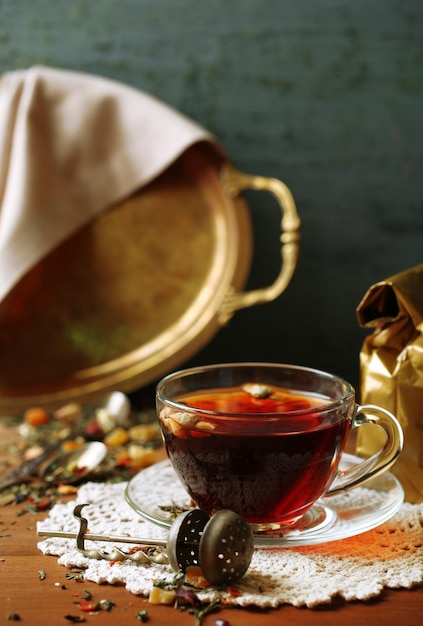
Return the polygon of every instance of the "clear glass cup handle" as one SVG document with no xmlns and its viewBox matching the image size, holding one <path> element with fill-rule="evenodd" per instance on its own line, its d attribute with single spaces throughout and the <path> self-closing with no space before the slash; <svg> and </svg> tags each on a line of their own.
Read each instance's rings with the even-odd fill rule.
<svg viewBox="0 0 423 626">
<path fill-rule="evenodd" d="M 219 312 L 219 322 L 223 324 L 227 322 L 233 314 L 237 310 L 258 304 L 272 301 L 282 293 L 290 282 L 296 268 L 299 254 L 300 228 L 300 220 L 293 197 L 288 187 L 279 179 L 246 174 L 239 171 L 227 163 L 221 174 L 222 184 L 225 190 L 230 196 L 235 197 L 243 190 L 250 189 L 270 192 L 276 199 L 282 212 L 280 237 L 281 245 L 281 265 L 278 276 L 272 284 L 262 288 L 244 292 L 238 292 L 232 287 L 228 292 Z"/>
<path fill-rule="evenodd" d="M 325 494 L 325 496 L 337 495 L 350 489 L 359 486 L 382 473 L 390 467 L 391 467 L 401 452 L 403 445 L 403 431 L 397 419 L 389 411 L 377 406 L 368 404 L 366 405 L 357 405 L 355 415 L 352 422 L 352 428 L 357 428 L 365 424 L 376 424 L 385 431 L 386 439 L 384 446 L 373 455 L 354 466 L 345 470 L 339 470 L 335 478 L 330 487 Z"/>
</svg>

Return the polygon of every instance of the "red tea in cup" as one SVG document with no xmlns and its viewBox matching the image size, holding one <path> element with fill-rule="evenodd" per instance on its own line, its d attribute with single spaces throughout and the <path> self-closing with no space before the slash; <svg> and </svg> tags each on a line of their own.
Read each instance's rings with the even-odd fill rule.
<svg viewBox="0 0 423 626">
<path fill-rule="evenodd" d="M 253 524 L 293 524 L 325 493 L 338 472 L 338 464 L 351 428 L 356 426 L 354 419 L 356 408 L 353 388 L 341 379 L 325 373 L 298 367 L 257 364 L 237 364 L 196 368 L 168 376 L 157 387 L 157 405 L 160 424 L 167 452 L 174 469 L 197 506 L 212 514 L 221 508 L 231 509 Z M 362 477 L 347 477 L 341 490 L 362 482 Z"/>
</svg>

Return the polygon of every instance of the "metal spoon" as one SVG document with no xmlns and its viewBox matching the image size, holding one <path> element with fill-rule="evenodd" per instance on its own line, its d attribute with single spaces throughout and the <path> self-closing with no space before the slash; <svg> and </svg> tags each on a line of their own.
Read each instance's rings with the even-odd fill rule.
<svg viewBox="0 0 423 626">
<path fill-rule="evenodd" d="M 34 458 L 23 462 L 20 466 L 16 467 L 0 480 L 0 491 L 20 483 L 29 481 L 40 467 L 58 450 L 65 441 L 77 436 L 77 432 L 71 430 L 65 436 L 59 439 L 49 446 L 41 454 Z M 114 391 L 104 396 L 104 397 L 97 406 L 97 411 L 105 411 L 110 420 L 114 419 L 116 424 L 123 424 L 127 419 L 130 413 L 131 408 L 129 399 L 126 395 L 118 391 Z"/>
<path fill-rule="evenodd" d="M 12 470 L 0 480 L 0 491 L 18 484 L 29 481 L 34 475 L 37 469 L 60 448 L 61 445 L 71 437 L 70 432 L 66 436 L 59 439 L 49 446 L 40 454 L 34 458 L 24 461 L 17 467 Z"/>
<path fill-rule="evenodd" d="M 72 484 L 80 481 L 92 472 L 104 459 L 107 453 L 107 448 L 104 443 L 97 441 L 93 441 L 84 444 L 76 449 L 67 453 L 58 455 L 41 468 L 39 475 L 44 481 L 53 484 Z"/>
<path fill-rule="evenodd" d="M 86 550 L 84 540 L 137 544 L 147 547 L 151 546 L 165 548 L 170 565 L 176 571 L 186 572 L 189 566 L 199 566 L 205 579 L 212 585 L 231 585 L 237 582 L 245 573 L 250 565 L 254 549 L 254 537 L 249 525 L 242 517 L 230 510 L 220 510 L 211 517 L 202 509 L 193 509 L 178 516 L 171 526 L 167 540 L 137 538 L 132 536 L 118 536 L 99 534 L 88 532 L 88 520 L 81 515 L 86 503 L 75 506 L 74 515 L 80 522 L 79 533 L 38 529 L 38 536 L 47 537 L 76 538 L 77 549 L 88 558 L 112 560 L 110 561 L 129 559 L 139 563 L 146 560 L 163 563 L 163 552 L 156 557 L 147 555 L 141 551 L 127 552 L 115 547 L 109 552 L 96 548 Z"/>
</svg>

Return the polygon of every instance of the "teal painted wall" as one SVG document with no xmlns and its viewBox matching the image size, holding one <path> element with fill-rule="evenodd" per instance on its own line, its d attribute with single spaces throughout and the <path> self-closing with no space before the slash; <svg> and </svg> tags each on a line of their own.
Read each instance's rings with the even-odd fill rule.
<svg viewBox="0 0 423 626">
<path fill-rule="evenodd" d="M 166 101 L 210 129 L 218 137 L 239 170 L 283 179 L 294 193 L 303 224 L 301 261 L 292 285 L 276 302 L 238 313 L 229 324 L 192 362 L 238 359 L 256 359 L 302 363 L 335 371 L 358 383 L 358 354 L 365 335 L 356 322 L 355 308 L 370 284 L 423 261 L 423 1 L 411 0 L 119 0 L 0 0 L 0 72 L 41 64 L 95 73 L 134 85 Z M 257 255 L 250 285 L 267 284 L 273 277 L 277 254 L 270 243 L 278 229 L 279 214 L 270 199 L 250 197 L 257 238 Z"/>
</svg>

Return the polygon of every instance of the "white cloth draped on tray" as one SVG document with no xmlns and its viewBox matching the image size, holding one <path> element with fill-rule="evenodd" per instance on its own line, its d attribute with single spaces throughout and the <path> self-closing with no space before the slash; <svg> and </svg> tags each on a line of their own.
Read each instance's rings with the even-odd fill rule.
<svg viewBox="0 0 423 626">
<path fill-rule="evenodd" d="M 190 146 L 199 141 L 215 141 L 210 133 L 186 117 L 150 95 L 112 80 L 76 72 L 39 66 L 25 70 L 10 72 L 0 77 L 0 302 L 27 272 L 50 251 L 100 213 L 145 185 L 162 172 Z"/>
</svg>

